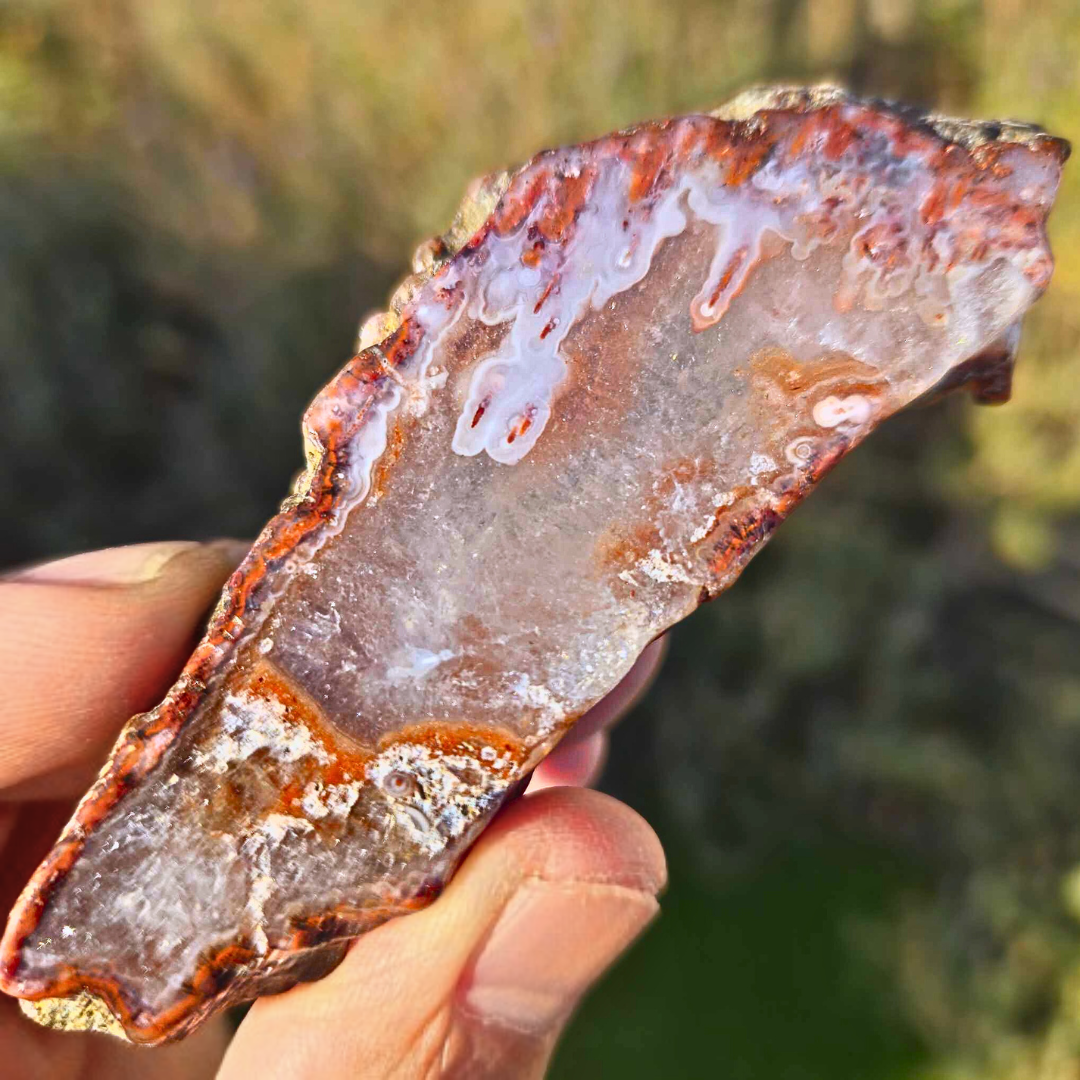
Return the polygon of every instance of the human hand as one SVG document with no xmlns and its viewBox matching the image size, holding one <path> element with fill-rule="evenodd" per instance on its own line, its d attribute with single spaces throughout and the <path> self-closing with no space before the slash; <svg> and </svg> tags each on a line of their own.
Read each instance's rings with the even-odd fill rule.
<svg viewBox="0 0 1080 1080">
<path fill-rule="evenodd" d="M 663 647 L 655 642 L 614 692 L 587 715 L 534 775 L 526 796 L 507 808 L 481 837 L 444 893 L 430 908 L 389 923 L 357 940 L 339 967 L 324 979 L 254 1003 L 232 1041 L 221 1016 L 178 1045 L 147 1051 L 98 1035 L 51 1032 L 22 1017 L 12 999 L 0 1000 L 0 1053 L 7 1069 L 24 1080 L 154 1076 L 156 1080 L 217 1075 L 223 1080 L 250 1076 L 293 1078 L 541 1077 L 577 1000 L 653 918 L 665 879 L 664 857 L 655 834 L 636 813 L 609 797 L 576 787 L 593 779 L 603 760 L 606 727 L 628 709 L 659 666 Z M 42 565 L 0 581 L 0 884 L 0 907 L 5 913 L 91 782 L 124 720 L 158 701 L 192 649 L 203 615 L 247 546 L 229 541 L 212 544 L 164 543 L 109 549 Z"/>
</svg>

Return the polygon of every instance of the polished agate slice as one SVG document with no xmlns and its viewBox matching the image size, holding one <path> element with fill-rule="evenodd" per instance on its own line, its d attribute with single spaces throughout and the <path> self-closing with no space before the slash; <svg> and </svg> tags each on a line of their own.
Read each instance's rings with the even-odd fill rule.
<svg viewBox="0 0 1080 1080">
<path fill-rule="evenodd" d="M 982 399 L 1005 399 L 1021 317 L 1049 282 L 1052 266 L 1044 228 L 1068 145 L 1025 125 L 962 123 L 824 89 L 751 92 L 719 112 L 648 123 L 588 144 L 544 153 L 519 170 L 477 183 L 448 235 L 425 246 L 389 311 L 364 325 L 360 351 L 316 399 L 303 421 L 309 467 L 226 587 L 204 639 L 163 703 L 129 722 L 102 773 L 13 911 L 2 946 L 2 987 L 53 1024 L 109 1027 L 148 1044 L 178 1037 L 217 1009 L 329 971 L 354 936 L 432 901 L 490 818 L 583 713 L 614 687 L 650 640 L 731 584 L 752 555 L 835 462 L 896 410 L 934 390 L 969 384 Z"/>
</svg>

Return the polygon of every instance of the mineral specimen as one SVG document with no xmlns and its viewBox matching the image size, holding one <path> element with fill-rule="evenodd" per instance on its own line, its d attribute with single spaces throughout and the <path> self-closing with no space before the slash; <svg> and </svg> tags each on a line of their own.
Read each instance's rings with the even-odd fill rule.
<svg viewBox="0 0 1080 1080">
<path fill-rule="evenodd" d="M 326 973 L 354 936 L 433 900 L 481 829 L 576 719 L 615 685 L 650 640 L 729 585 L 778 524 L 841 456 L 890 414 L 929 392 L 966 384 L 985 400 L 1006 398 L 1021 316 L 1047 285 L 1052 269 L 1044 228 L 1068 145 L 1024 124 L 956 122 L 823 89 L 755 91 L 716 113 L 648 123 L 585 145 L 544 153 L 521 169 L 476 184 L 448 235 L 423 247 L 391 310 L 364 325 L 359 352 L 311 405 L 304 422 L 309 467 L 227 586 L 203 640 L 161 706 L 129 721 L 100 777 L 10 915 L 0 959 L 2 986 L 52 1023 L 123 1030 L 135 1042 L 177 1038 L 218 1008 Z"/>
</svg>

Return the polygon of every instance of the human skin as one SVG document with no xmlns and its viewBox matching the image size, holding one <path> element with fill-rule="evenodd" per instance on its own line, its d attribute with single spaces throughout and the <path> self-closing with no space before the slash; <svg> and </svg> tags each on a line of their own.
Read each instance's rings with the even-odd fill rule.
<svg viewBox="0 0 1080 1080">
<path fill-rule="evenodd" d="M 232 1040 L 222 1017 L 179 1044 L 149 1051 L 98 1035 L 47 1031 L 22 1016 L 13 999 L 0 999 L 0 1053 L 7 1069 L 26 1080 L 144 1076 L 151 1064 L 155 1078 L 264 1076 L 285 1078 L 542 1077 L 560 1035 L 581 996 L 654 918 L 666 876 L 663 853 L 654 832 L 632 809 L 585 787 L 602 765 L 606 729 L 644 690 L 661 659 L 663 646 L 654 642 L 615 691 L 581 720 L 572 735 L 535 773 L 529 789 L 484 832 L 439 900 L 426 910 L 386 924 L 355 942 L 341 965 L 324 979 L 254 1003 Z M 37 566 L 0 578 L 0 873 L 0 902 L 6 910 L 90 783 L 126 718 L 157 703 L 188 656 L 205 614 L 248 544 L 222 540 L 211 544 L 161 543 L 107 549 Z"/>
</svg>

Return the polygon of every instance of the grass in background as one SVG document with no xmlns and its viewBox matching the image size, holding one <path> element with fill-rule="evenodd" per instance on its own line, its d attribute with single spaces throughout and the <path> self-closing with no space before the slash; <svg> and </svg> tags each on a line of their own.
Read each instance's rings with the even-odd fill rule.
<svg viewBox="0 0 1080 1080">
<path fill-rule="evenodd" d="M 445 227 L 468 179 L 553 145 L 590 137 L 649 116 L 708 108 L 753 81 L 831 79 L 963 113 L 1031 118 L 1066 136 L 1080 134 L 1080 7 L 1066 0 L 486 0 L 455 6 L 432 0 L 233 0 L 8 0 L 0 10 L 0 555 L 5 564 L 98 545 L 146 539 L 255 533 L 301 463 L 297 420 L 304 404 L 347 355 L 360 317 L 381 303 L 416 241 Z M 672 858 L 664 918 L 582 1010 L 559 1057 L 555 1075 L 982 1080 L 1074 1080 L 1080 1073 L 1080 833 L 1075 796 L 1080 749 L 1080 166 L 1072 165 L 1051 224 L 1059 265 L 1051 291 L 1028 320 L 1013 404 L 996 411 L 957 402 L 900 418 L 840 467 L 732 592 L 679 629 L 670 663 L 646 706 L 619 733 L 607 784 L 657 822 Z"/>
</svg>

